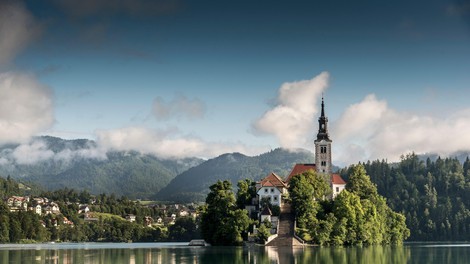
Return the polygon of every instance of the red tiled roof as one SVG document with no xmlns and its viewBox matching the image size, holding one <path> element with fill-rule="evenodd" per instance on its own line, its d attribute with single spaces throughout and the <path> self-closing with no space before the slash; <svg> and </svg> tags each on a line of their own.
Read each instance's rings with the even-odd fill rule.
<svg viewBox="0 0 470 264">
<path fill-rule="evenodd" d="M 287 178 L 285 182 L 288 183 L 293 176 L 300 174 L 309 170 L 316 170 L 316 168 L 315 164 L 295 164 L 291 172 Z"/>
<path fill-rule="evenodd" d="M 260 181 L 262 187 L 263 186 L 269 186 L 282 187 L 286 188 L 287 187 L 280 177 L 274 173 L 273 172 L 267 176 Z"/>
<path fill-rule="evenodd" d="M 332 182 L 332 184 L 343 184 L 345 185 L 346 183 L 339 174 L 332 174 L 331 178 Z"/>
<path fill-rule="evenodd" d="M 260 186 L 265 187 L 272 187 L 276 186 L 270 181 L 269 180 L 262 182 L 262 185 Z"/>
</svg>

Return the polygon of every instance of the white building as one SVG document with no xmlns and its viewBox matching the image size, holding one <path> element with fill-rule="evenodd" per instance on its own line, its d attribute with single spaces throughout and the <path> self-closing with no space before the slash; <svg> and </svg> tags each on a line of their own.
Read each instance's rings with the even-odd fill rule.
<svg viewBox="0 0 470 264">
<path fill-rule="evenodd" d="M 266 199 L 273 205 L 281 206 L 281 200 L 283 194 L 287 193 L 287 186 L 279 176 L 274 173 L 271 173 L 259 182 L 257 184 L 257 192 L 259 201 L 259 205 L 261 205 L 262 199 Z"/>
</svg>

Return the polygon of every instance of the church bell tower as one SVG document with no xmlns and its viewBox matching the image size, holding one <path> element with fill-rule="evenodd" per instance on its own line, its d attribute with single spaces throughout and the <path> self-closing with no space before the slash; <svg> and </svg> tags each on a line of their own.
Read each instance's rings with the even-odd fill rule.
<svg viewBox="0 0 470 264">
<path fill-rule="evenodd" d="M 331 146 L 332 140 L 330 140 L 328 133 L 327 125 L 328 123 L 328 119 L 325 115 L 324 106 L 324 100 L 322 96 L 321 115 L 318 120 L 319 124 L 319 128 L 317 138 L 314 142 L 315 146 L 315 163 L 317 172 L 322 173 L 331 174 L 332 170 L 331 165 Z"/>
</svg>

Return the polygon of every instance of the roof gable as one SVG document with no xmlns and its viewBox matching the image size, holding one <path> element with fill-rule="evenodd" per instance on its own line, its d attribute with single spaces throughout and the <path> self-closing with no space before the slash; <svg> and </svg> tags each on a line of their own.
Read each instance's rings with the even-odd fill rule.
<svg viewBox="0 0 470 264">
<path fill-rule="evenodd" d="M 346 185 L 346 183 L 339 174 L 332 174 L 331 178 L 332 184 L 345 185 Z"/>
<path fill-rule="evenodd" d="M 296 175 L 300 174 L 309 170 L 311 170 L 316 171 L 316 167 L 315 164 L 295 164 L 291 172 L 287 178 L 285 182 L 288 183 L 291 179 L 293 177 Z"/>
<path fill-rule="evenodd" d="M 270 186 L 287 188 L 286 184 L 285 184 L 279 176 L 272 172 L 273 173 L 271 173 L 260 181 L 261 187 Z"/>
</svg>

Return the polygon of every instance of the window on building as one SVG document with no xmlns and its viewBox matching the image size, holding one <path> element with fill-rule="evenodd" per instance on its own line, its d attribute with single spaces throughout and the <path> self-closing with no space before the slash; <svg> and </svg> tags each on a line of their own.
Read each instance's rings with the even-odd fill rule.
<svg viewBox="0 0 470 264">
<path fill-rule="evenodd" d="M 274 201 L 277 201 L 278 199 L 278 197 L 276 195 L 274 198 Z"/>
<path fill-rule="evenodd" d="M 268 189 L 264 189 L 265 193 L 269 192 L 268 191 Z"/>
<path fill-rule="evenodd" d="M 274 192 L 274 188 L 272 188 L 270 190 L 272 194 Z"/>
<path fill-rule="evenodd" d="M 336 192 L 339 192 L 339 187 L 336 187 Z"/>
<path fill-rule="evenodd" d="M 321 166 L 326 166 L 326 161 L 321 161 Z"/>
</svg>

